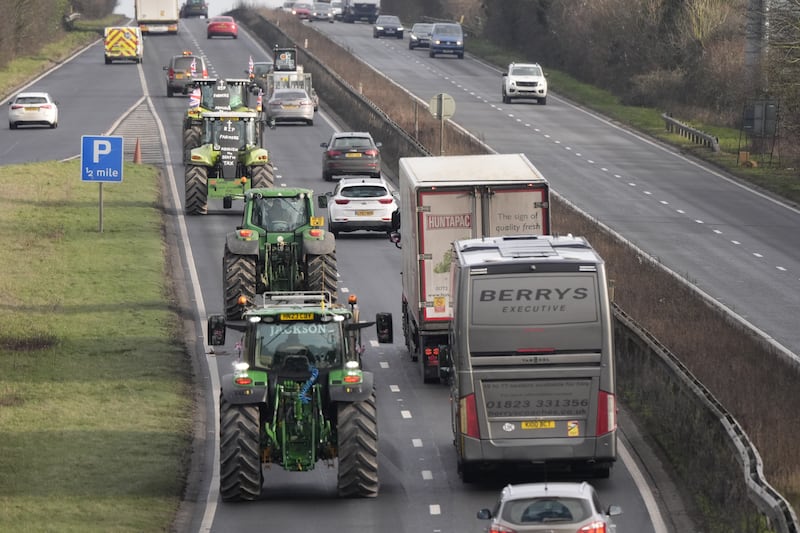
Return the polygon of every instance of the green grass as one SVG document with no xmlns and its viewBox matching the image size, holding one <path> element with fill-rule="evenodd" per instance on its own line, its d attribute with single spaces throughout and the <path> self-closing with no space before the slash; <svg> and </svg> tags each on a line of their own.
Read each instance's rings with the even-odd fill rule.
<svg viewBox="0 0 800 533">
<path fill-rule="evenodd" d="M 0 256 L 0 407 L 0 531 L 166 531 L 179 502 L 185 474 L 181 462 L 189 443 L 191 426 L 190 364 L 180 341 L 165 270 L 156 168 L 126 163 L 123 183 L 104 185 L 104 232 L 99 232 L 99 185 L 80 182 L 79 162 L 26 164 L 0 167 L 0 245 L 5 252 Z"/>
</svg>

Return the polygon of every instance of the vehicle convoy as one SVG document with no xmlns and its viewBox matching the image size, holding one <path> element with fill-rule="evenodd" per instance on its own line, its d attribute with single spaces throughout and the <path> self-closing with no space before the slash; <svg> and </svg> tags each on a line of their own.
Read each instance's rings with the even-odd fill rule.
<svg viewBox="0 0 800 533">
<path fill-rule="evenodd" d="M 452 342 L 444 358 L 446 366 L 453 365 L 449 376 L 451 417 L 459 473 L 465 483 L 483 478 L 485 468 L 535 466 L 551 471 L 562 469 L 606 478 L 616 458 L 616 429 L 615 370 L 611 306 L 605 263 L 584 238 L 569 236 L 516 235 L 456 240 L 451 249 L 452 272 L 450 338 Z"/>
<path fill-rule="evenodd" d="M 253 112 L 206 112 L 203 117 L 203 131 L 200 146 L 191 150 L 189 158 L 185 163 L 185 208 L 187 215 L 207 214 L 208 198 L 223 198 L 223 208 L 231 208 L 233 197 L 240 197 L 251 187 L 272 187 L 274 180 L 274 170 L 267 151 L 262 147 L 260 114 Z"/>
<path fill-rule="evenodd" d="M 297 64 L 297 52 L 296 47 L 282 47 L 274 46 L 273 51 L 273 68 L 271 72 L 264 74 L 262 78 L 265 82 L 264 91 L 267 99 L 271 98 L 275 89 L 304 89 L 312 99 L 314 106 L 314 111 L 318 111 L 319 97 L 313 86 L 311 73 L 304 72 L 303 67 Z"/>
<path fill-rule="evenodd" d="M 535 99 L 539 105 L 546 105 L 547 95 L 547 81 L 540 65 L 536 63 L 510 63 L 506 71 L 502 72 L 502 84 L 501 89 L 502 101 L 509 104 L 516 99 Z"/>
<path fill-rule="evenodd" d="M 229 322 L 220 314 L 208 318 L 208 345 L 224 346 L 227 327 L 242 333 L 238 357 L 232 373 L 221 376 L 219 404 L 220 422 L 220 494 L 223 501 L 255 500 L 260 497 L 264 476 L 262 465 L 277 465 L 288 471 L 303 472 L 311 470 L 322 460 L 331 468 L 338 458 L 337 486 L 340 497 L 376 497 L 379 490 L 378 463 L 378 418 L 373 374 L 362 369 L 362 330 L 377 323 L 378 343 L 392 343 L 391 314 L 379 312 L 375 322 L 361 322 L 354 295 L 347 306 L 335 304 L 327 293 L 291 292 L 269 292 L 262 295 L 260 304 L 250 304 L 236 322 Z"/>
<path fill-rule="evenodd" d="M 135 0 L 135 15 L 138 26 L 143 34 L 154 33 L 161 33 L 178 34 L 178 24 L 180 17 L 180 9 L 178 0 Z"/>
<path fill-rule="evenodd" d="M 237 320 L 246 306 L 253 304 L 257 295 L 267 291 L 294 291 L 301 290 L 330 293 L 330 298 L 336 302 L 338 278 L 334 235 L 325 230 L 325 219 L 314 215 L 313 190 L 301 188 L 253 188 L 245 193 L 242 222 L 234 231 L 227 234 L 222 263 L 225 315 L 230 320 Z"/>
<path fill-rule="evenodd" d="M 203 116 L 207 113 L 212 111 L 259 112 L 257 97 L 259 89 L 256 84 L 247 79 L 223 79 L 206 78 L 202 79 L 193 79 L 190 84 L 193 93 L 183 121 L 183 139 L 184 163 L 189 160 L 192 149 L 200 146 L 203 132 Z M 263 134 L 263 122 L 258 124 L 261 129 L 259 136 Z"/>
<path fill-rule="evenodd" d="M 402 248 L 402 294 L 403 328 L 406 345 L 413 361 L 419 361 L 424 382 L 438 381 L 439 377 L 440 354 L 448 346 L 448 326 L 452 313 L 450 298 L 450 264 L 452 260 L 451 242 L 460 239 L 516 234 L 549 234 L 549 183 L 523 154 L 490 154 L 484 155 L 401 158 L 399 162 L 400 215 L 392 222 L 396 229 L 402 220 L 402 232 L 408 240 Z M 390 233 L 390 239 L 400 246 L 401 232 Z"/>
<path fill-rule="evenodd" d="M 115 26 L 104 28 L 104 54 L 105 64 L 110 64 L 114 61 L 132 61 L 136 63 L 142 63 L 143 59 L 143 37 L 139 27 L 133 26 L 130 27 Z"/>
<path fill-rule="evenodd" d="M 342 7 L 342 13 L 341 18 L 344 22 L 351 23 L 358 21 L 365 21 L 373 25 L 380 14 L 380 4 L 379 0 L 343 0 Z"/>
</svg>

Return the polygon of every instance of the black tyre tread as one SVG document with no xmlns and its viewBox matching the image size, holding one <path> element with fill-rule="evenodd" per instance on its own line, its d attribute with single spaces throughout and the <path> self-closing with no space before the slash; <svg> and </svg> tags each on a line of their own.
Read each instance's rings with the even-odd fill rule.
<svg viewBox="0 0 800 533">
<path fill-rule="evenodd" d="M 368 399 L 358 402 L 338 404 L 338 491 L 340 497 L 377 497 L 379 488 L 378 469 L 378 433 L 376 400 L 374 390 Z"/>
<path fill-rule="evenodd" d="M 208 180 L 206 167 L 191 165 L 187 165 L 185 172 L 185 209 L 187 214 L 194 215 L 206 214 L 208 206 Z"/>
<path fill-rule="evenodd" d="M 255 301 L 257 286 L 257 258 L 253 256 L 245 256 L 231 253 L 226 245 L 223 258 L 223 281 L 225 302 L 225 315 L 227 320 L 241 320 L 241 308 L 238 303 L 239 296 L 245 296 L 251 303 Z"/>
<path fill-rule="evenodd" d="M 259 408 L 255 405 L 231 405 L 220 394 L 220 494 L 223 501 L 255 500 L 260 497 L 263 478 L 261 462 L 259 431 Z"/>
<path fill-rule="evenodd" d="M 252 167 L 251 180 L 251 187 L 256 188 L 272 188 L 274 185 L 274 170 L 271 163 L 267 163 L 266 165 L 261 165 Z"/>
<path fill-rule="evenodd" d="M 338 274 L 336 256 L 334 251 L 332 253 L 320 255 L 313 255 L 309 254 L 307 257 L 307 266 L 306 289 L 310 291 L 326 291 L 330 293 L 333 302 L 337 302 L 338 288 Z"/>
<path fill-rule="evenodd" d="M 184 130 L 183 135 L 184 163 L 188 163 L 191 159 L 191 150 L 200 146 L 202 132 L 200 126 L 189 126 Z"/>
</svg>

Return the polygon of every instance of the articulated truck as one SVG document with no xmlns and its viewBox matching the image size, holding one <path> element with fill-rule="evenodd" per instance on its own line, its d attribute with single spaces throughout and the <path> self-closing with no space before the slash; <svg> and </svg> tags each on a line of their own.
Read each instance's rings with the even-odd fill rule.
<svg viewBox="0 0 800 533">
<path fill-rule="evenodd" d="M 457 454 L 458 471 L 464 483 L 484 478 L 487 470 L 503 467 L 537 467 L 547 472 L 560 470 L 606 478 L 616 458 L 616 408 L 614 352 L 610 295 L 604 261 L 582 237 L 520 235 L 455 241 L 452 248 L 452 260 L 450 345 L 444 357 L 453 371 L 450 378 L 452 426 Z"/>
<path fill-rule="evenodd" d="M 143 34 L 156 33 L 161 33 L 178 34 L 178 23 L 180 16 L 180 9 L 178 4 L 178 0 L 135 0 L 135 13 L 138 26 Z"/>
<path fill-rule="evenodd" d="M 518 234 L 542 235 L 550 233 L 549 204 L 549 183 L 523 154 L 489 154 L 481 155 L 401 158 L 399 162 L 400 212 L 393 225 L 401 231 L 392 232 L 390 239 L 402 249 L 402 307 L 404 336 L 412 361 L 419 362 L 424 383 L 440 381 L 440 357 L 448 344 L 448 325 L 452 315 L 450 292 L 452 243 L 460 239 Z"/>
</svg>

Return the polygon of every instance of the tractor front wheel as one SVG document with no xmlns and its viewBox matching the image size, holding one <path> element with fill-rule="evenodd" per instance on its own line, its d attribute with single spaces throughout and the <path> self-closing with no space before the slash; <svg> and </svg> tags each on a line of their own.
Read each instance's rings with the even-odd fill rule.
<svg viewBox="0 0 800 533">
<path fill-rule="evenodd" d="M 191 150 L 200 146 L 202 132 L 200 126 L 189 126 L 184 130 L 183 135 L 184 163 L 187 164 L 191 161 Z"/>
<path fill-rule="evenodd" d="M 266 165 L 261 165 L 252 167 L 251 180 L 251 188 L 272 188 L 274 185 L 274 170 L 271 163 L 267 163 Z"/>
<path fill-rule="evenodd" d="M 263 473 L 261 467 L 261 460 L 259 430 L 259 408 L 255 405 L 234 405 L 227 402 L 221 393 L 220 403 L 220 494 L 223 501 L 255 500 L 260 496 L 263 480 Z"/>
<path fill-rule="evenodd" d="M 208 206 L 208 170 L 205 166 L 187 165 L 185 171 L 185 209 L 187 214 L 194 215 L 206 214 Z"/>
<path fill-rule="evenodd" d="M 377 415 L 375 391 L 364 401 L 338 404 L 338 492 L 341 497 L 376 497 L 379 489 L 378 468 L 378 438 Z"/>
<path fill-rule="evenodd" d="M 331 253 L 322 255 L 307 255 L 307 266 L 306 289 L 310 291 L 318 292 L 326 292 L 330 293 L 332 301 L 336 303 L 337 299 L 338 274 L 335 251 Z"/>
<path fill-rule="evenodd" d="M 253 256 L 247 256 L 231 253 L 226 245 L 223 258 L 223 283 L 225 295 L 225 314 L 227 320 L 235 321 L 242 319 L 242 309 L 239 303 L 240 296 L 246 297 L 249 304 L 254 304 L 257 287 L 257 258 Z"/>
</svg>

